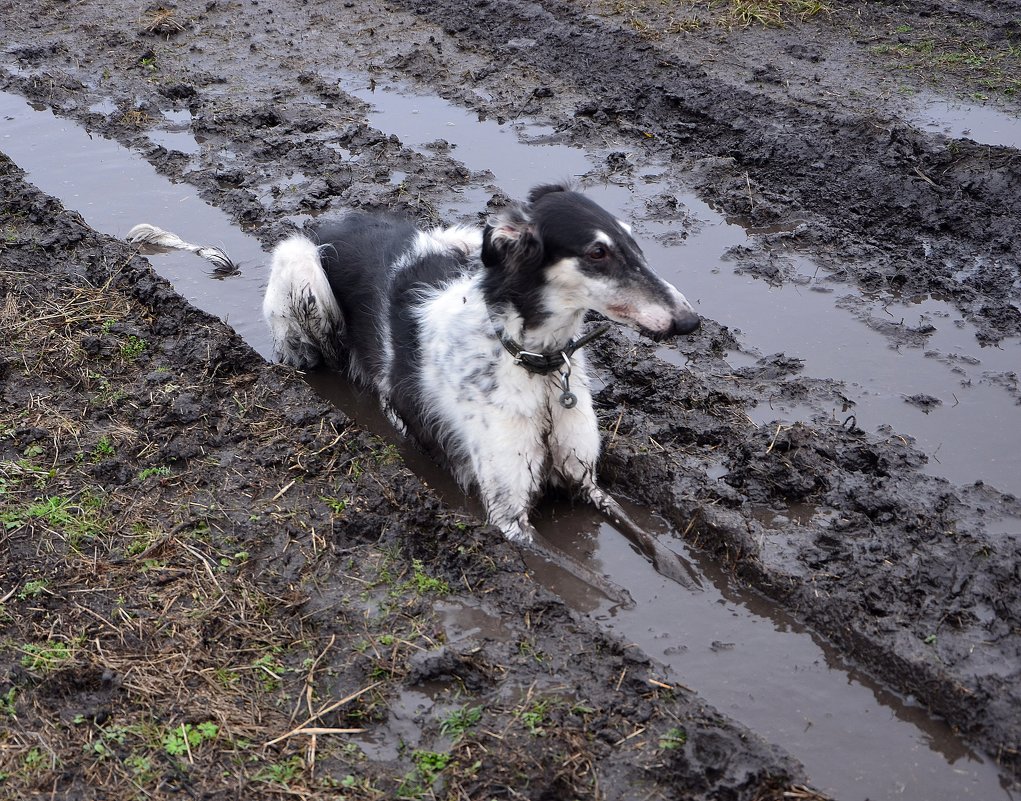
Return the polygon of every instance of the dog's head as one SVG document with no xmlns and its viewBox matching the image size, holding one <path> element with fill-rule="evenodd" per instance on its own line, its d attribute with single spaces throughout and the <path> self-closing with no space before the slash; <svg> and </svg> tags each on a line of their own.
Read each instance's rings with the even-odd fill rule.
<svg viewBox="0 0 1021 801">
<path fill-rule="evenodd" d="M 487 269 L 486 286 L 487 297 L 512 302 L 529 326 L 561 312 L 594 310 L 615 321 L 632 326 L 655 339 L 692 332 L 701 325 L 697 313 L 678 290 L 651 270 L 629 227 L 582 194 L 560 185 L 544 185 L 531 190 L 527 206 L 513 206 L 489 222 L 483 235 L 482 260 Z"/>
</svg>

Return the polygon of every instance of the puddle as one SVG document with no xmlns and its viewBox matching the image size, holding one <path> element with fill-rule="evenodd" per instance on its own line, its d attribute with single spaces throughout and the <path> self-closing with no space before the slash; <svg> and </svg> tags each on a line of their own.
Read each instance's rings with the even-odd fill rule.
<svg viewBox="0 0 1021 801">
<path fill-rule="evenodd" d="M 436 96 L 409 95 L 391 87 L 379 85 L 370 90 L 362 79 L 338 78 L 339 88 L 371 105 L 368 123 L 389 134 L 396 134 L 403 144 L 428 157 L 434 151 L 430 146 L 441 140 L 450 145 L 449 155 L 474 172 L 493 174 L 492 182 L 512 198 L 524 198 L 530 189 L 538 184 L 580 177 L 592 170 L 593 164 L 582 151 L 546 141 L 555 134 L 552 128 L 523 123 L 499 125 L 495 120 L 480 121 L 477 114 L 454 105 Z M 454 217 L 475 220 L 489 198 L 489 193 L 468 192 L 448 209 Z"/>
<path fill-rule="evenodd" d="M 942 134 L 949 137 L 969 139 L 982 144 L 1021 148 L 1021 118 L 998 109 L 991 105 L 955 101 L 928 94 L 922 94 L 916 98 L 914 107 L 907 117 L 908 121 L 925 131 Z"/>
<path fill-rule="evenodd" d="M 604 599 L 594 607 L 590 591 L 573 598 L 570 585 L 561 583 L 560 590 L 572 606 L 590 609 L 601 622 L 671 669 L 663 681 L 690 687 L 724 713 L 739 720 L 771 741 L 781 743 L 803 763 L 817 788 L 845 801 L 892 799 L 927 801 L 934 799 L 1009 799 L 991 762 L 964 746 L 948 726 L 931 718 L 924 708 L 891 692 L 844 663 L 837 654 L 773 604 L 751 592 L 735 590 L 714 564 L 682 549 L 683 543 L 665 537 L 670 546 L 698 565 L 705 591 L 691 594 L 655 573 L 623 537 L 586 509 L 544 506 L 536 527 L 565 550 L 611 572 L 615 581 L 629 588 L 637 604 L 633 609 L 610 608 Z M 663 524 L 631 507 L 632 511 L 649 530 L 664 532 Z M 807 505 L 791 514 L 810 518 L 815 512 Z"/>
<path fill-rule="evenodd" d="M 1007 798 L 992 767 L 921 710 L 868 682 L 764 600 L 735 593 L 708 563 L 699 565 L 712 582 L 702 593 L 690 593 L 659 577 L 619 534 L 595 521 L 587 510 L 545 510 L 539 530 L 595 567 L 612 566 L 612 580 L 628 588 L 638 604 L 634 610 L 611 610 L 603 597 L 560 574 L 544 576 L 575 608 L 584 609 L 670 667 L 670 680 L 690 685 L 717 707 L 784 747 L 805 764 L 815 784 L 845 799 Z M 737 329 L 763 353 L 783 351 L 806 359 L 806 373 L 843 376 L 859 387 L 858 421 L 895 422 L 932 447 L 958 435 L 968 444 L 1002 411 L 989 405 L 1000 389 L 977 386 L 958 392 L 958 405 L 945 403 L 925 419 L 940 419 L 938 439 L 915 433 L 923 415 L 903 412 L 901 396 L 926 389 L 945 394 L 959 377 L 945 361 L 926 359 L 922 348 L 893 352 L 885 339 L 833 304 L 831 296 L 792 286 L 776 290 L 758 280 L 737 276 L 720 254 L 748 235 L 690 196 L 681 197 L 685 212 L 701 220 L 680 249 L 657 242 L 655 234 L 671 226 L 642 219 L 641 199 L 624 187 L 608 185 L 591 190 L 596 199 L 621 214 L 635 216 L 645 228 L 651 260 L 708 314 Z M 156 269 L 194 304 L 227 320 L 259 353 L 268 354 L 268 339 L 259 312 L 267 259 L 258 242 L 239 231 L 223 213 L 203 202 L 189 186 L 170 183 L 140 158 L 10 94 L 0 92 L 0 148 L 28 172 L 28 179 L 81 214 L 93 228 L 121 238 L 135 222 L 150 221 L 226 250 L 242 264 L 241 276 L 216 282 L 195 256 L 177 253 L 151 257 Z M 486 123 L 435 98 L 409 98 L 377 90 L 375 125 L 417 147 L 444 137 L 471 170 L 497 169 L 493 180 L 511 195 L 522 196 L 534 183 L 590 171 L 591 164 L 584 154 L 559 145 L 522 145 L 512 127 Z M 953 362 L 954 369 L 1000 371 L 1018 354 L 1016 343 L 988 354 L 968 343 L 969 331 L 943 325 L 924 348 L 968 356 Z M 990 475 L 988 455 L 973 450 L 950 471 L 1004 485 L 1002 470 L 1018 482 L 1018 426 L 998 430 L 997 439 L 1013 443 Z M 431 695 L 408 692 L 405 717 L 396 716 L 386 737 L 361 744 L 375 758 L 390 758 L 390 743 L 415 740 L 420 718 L 436 704 Z M 309 381 L 349 412 L 377 430 L 389 430 L 374 404 L 325 376 L 311 376 Z M 484 609 L 453 604 L 443 612 L 450 636 L 499 636 L 499 624 Z M 454 502 L 464 494 L 421 455 L 405 448 L 411 467 Z M 457 215 L 477 214 L 477 199 L 463 197 Z M 970 402 L 970 421 L 959 407 Z M 947 430 L 960 424 L 965 434 Z"/>
<path fill-rule="evenodd" d="M 859 427 L 873 432 L 884 423 L 915 439 L 918 447 L 931 457 L 925 470 L 962 485 L 981 479 L 1005 491 L 1021 494 L 1021 429 L 1018 425 L 1017 397 L 982 378 L 985 371 L 1011 373 L 1021 362 L 1021 342 L 1007 339 L 1000 347 L 980 347 L 971 328 L 951 305 L 938 300 L 883 302 L 841 308 L 842 286 L 832 293 L 813 291 L 815 267 L 807 258 L 792 257 L 798 274 L 805 282 L 773 287 L 751 276 L 731 275 L 731 267 L 718 257 L 728 249 L 748 241 L 745 229 L 721 219 L 708 205 L 693 197 L 682 198 L 688 213 L 700 222 L 688 234 L 683 250 L 663 245 L 657 235 L 669 230 L 670 224 L 644 221 L 640 226 L 651 234 L 642 240 L 647 256 L 708 316 L 739 332 L 743 345 L 762 354 L 780 353 L 804 360 L 803 376 L 833 377 L 843 381 Z M 808 420 L 819 411 L 764 398 L 749 414 L 755 422 Z M 919 347 L 892 347 L 879 323 L 918 328 L 923 323 L 933 324 L 936 330 L 919 341 Z M 943 402 L 927 413 L 905 402 L 906 397 L 929 394 Z M 685 270 L 662 268 L 682 257 L 692 265 Z M 849 412 L 835 404 L 829 411 L 834 419 L 843 421 Z M 872 326 L 863 324 L 858 315 L 867 314 L 878 322 Z"/>
<path fill-rule="evenodd" d="M 435 717 L 442 717 L 441 712 L 450 710 L 440 707 L 437 699 L 446 689 L 446 684 L 417 690 L 404 689 L 389 702 L 389 712 L 386 721 L 364 733 L 350 736 L 350 741 L 358 745 L 366 757 L 374 761 L 389 762 L 399 760 L 405 751 L 409 752 L 422 744 L 424 727 Z"/>
<path fill-rule="evenodd" d="M 498 613 L 488 610 L 479 602 L 470 598 L 446 598 L 435 603 L 434 608 L 440 615 L 448 643 L 455 643 L 463 639 L 510 641 L 514 640 L 514 635 L 503 623 Z"/>
</svg>

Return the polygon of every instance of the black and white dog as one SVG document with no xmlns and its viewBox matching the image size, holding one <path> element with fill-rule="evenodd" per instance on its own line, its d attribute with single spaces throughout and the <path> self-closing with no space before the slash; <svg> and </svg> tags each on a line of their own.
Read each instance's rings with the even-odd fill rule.
<svg viewBox="0 0 1021 801">
<path fill-rule="evenodd" d="M 512 206 L 489 221 L 484 229 L 462 226 L 421 230 L 400 219 L 354 213 L 338 222 L 320 224 L 311 236 L 293 236 L 275 247 L 263 311 L 272 333 L 275 357 L 302 370 L 321 365 L 344 370 L 356 383 L 375 391 L 392 422 L 445 462 L 463 486 L 478 488 L 490 520 L 512 541 L 532 542 L 529 510 L 548 482 L 574 490 L 616 521 L 635 528 L 617 502 L 597 486 L 596 469 L 600 441 L 582 346 L 583 319 L 590 309 L 657 339 L 696 330 L 700 319 L 682 294 L 652 271 L 627 226 L 584 195 L 560 185 L 544 185 L 533 189 L 526 204 Z M 137 226 L 128 239 L 189 248 L 214 261 L 212 250 L 159 239 L 153 226 Z"/>
</svg>

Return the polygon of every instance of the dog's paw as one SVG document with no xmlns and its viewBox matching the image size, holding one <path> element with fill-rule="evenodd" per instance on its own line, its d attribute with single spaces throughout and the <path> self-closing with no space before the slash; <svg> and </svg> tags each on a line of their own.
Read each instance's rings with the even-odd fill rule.
<svg viewBox="0 0 1021 801">
<path fill-rule="evenodd" d="M 507 539 L 513 543 L 525 546 L 531 546 L 535 541 L 537 533 L 534 528 L 527 520 L 516 520 L 509 524 L 500 528 Z"/>
</svg>

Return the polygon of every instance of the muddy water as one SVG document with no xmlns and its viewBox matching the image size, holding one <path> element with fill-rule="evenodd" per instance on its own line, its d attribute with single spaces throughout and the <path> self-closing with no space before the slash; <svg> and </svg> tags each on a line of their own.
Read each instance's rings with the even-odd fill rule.
<svg viewBox="0 0 1021 801">
<path fill-rule="evenodd" d="M 751 592 L 734 587 L 714 564 L 687 550 L 682 555 L 698 564 L 705 590 L 695 596 L 660 576 L 620 536 L 588 510 L 546 506 L 539 528 L 565 550 L 609 572 L 631 592 L 637 604 L 631 610 L 615 607 L 563 576 L 557 583 L 560 592 L 672 670 L 663 680 L 691 687 L 727 715 L 738 719 L 773 742 L 782 743 L 802 761 L 816 786 L 840 799 L 1007 799 L 992 765 L 963 745 L 946 725 L 931 718 L 924 709 L 892 693 L 843 662 L 839 655 L 770 602 Z M 649 530 L 665 531 L 665 526 L 632 506 L 631 510 Z M 679 548 L 677 539 L 665 537 L 674 549 Z"/>
<path fill-rule="evenodd" d="M 152 254 L 151 259 L 161 275 L 171 281 L 178 292 L 198 307 L 225 320 L 263 356 L 271 356 L 270 340 L 259 314 L 261 295 L 265 287 L 265 256 L 258 240 L 241 232 L 224 213 L 204 202 L 189 184 L 171 182 L 143 160 L 112 140 L 90 135 L 79 126 L 32 105 L 16 95 L 0 92 L 0 149 L 29 173 L 29 180 L 44 191 L 60 199 L 66 208 L 78 211 L 91 227 L 120 239 L 138 222 L 150 222 L 186 235 L 191 232 L 206 239 L 202 243 L 220 246 L 240 264 L 243 273 L 222 282 L 211 280 L 209 268 L 191 254 L 182 252 Z M 175 136 L 195 139 L 183 131 L 175 131 Z"/>
<path fill-rule="evenodd" d="M 540 523 L 543 534 L 588 560 L 630 591 L 638 604 L 631 610 L 610 607 L 599 594 L 538 562 L 533 566 L 577 608 L 589 612 L 671 668 L 665 680 L 686 684 L 726 712 L 784 747 L 805 764 L 814 783 L 842 798 L 1006 798 L 992 766 L 970 752 L 952 733 L 917 708 L 866 682 L 768 603 L 737 593 L 705 563 L 699 566 L 715 582 L 700 593 L 690 593 L 662 580 L 615 532 L 582 513 L 554 507 Z M 170 254 L 154 258 L 154 265 L 193 303 L 226 319 L 264 355 L 268 344 L 258 313 L 266 259 L 255 239 L 241 234 L 221 213 L 202 202 L 188 186 L 167 182 L 141 159 L 11 95 L 0 93 L 0 147 L 28 172 L 31 181 L 80 213 L 96 229 L 120 237 L 136 222 L 147 220 L 225 249 L 242 263 L 243 275 L 220 282 L 213 279 L 192 255 Z M 869 338 L 868 329 L 830 304 L 807 311 L 801 300 L 827 297 L 804 289 L 773 290 L 760 282 L 735 277 L 720 259 L 721 245 L 742 234 L 686 195 L 683 200 L 705 224 L 690 232 L 683 252 L 649 244 L 660 267 L 685 260 L 690 266 L 672 276 L 705 313 L 741 328 L 764 354 L 779 350 L 810 354 L 827 347 L 827 361 L 817 360 L 820 375 L 831 375 L 853 358 L 838 359 L 844 348 L 872 365 L 860 375 L 864 385 L 889 359 L 885 342 Z M 389 111 L 377 111 L 377 127 L 406 137 L 412 147 L 441 137 L 458 145 L 454 153 L 474 169 L 513 163 L 513 175 L 495 174 L 493 183 L 518 197 L 534 182 L 590 169 L 590 161 L 577 152 L 556 145 L 525 146 L 503 128 L 488 127 L 439 101 L 406 98 L 388 94 Z M 602 202 L 626 215 L 634 210 L 629 190 L 608 185 L 593 192 Z M 909 354 L 887 371 L 892 378 L 928 363 Z M 457 501 L 457 491 L 427 465 L 418 465 L 428 479 Z M 450 212 L 465 215 L 478 211 L 481 191 Z M 414 125 L 404 130 L 406 103 L 420 106 Z M 827 313 L 840 320 L 842 340 L 829 336 L 835 322 L 820 323 Z M 789 310 L 778 324 L 775 305 L 782 294 Z M 646 221 L 654 243 L 657 227 L 670 228 L 660 221 Z M 798 328 L 786 320 L 801 315 L 813 321 Z M 438 103 L 422 113 L 424 102 Z"/>
<path fill-rule="evenodd" d="M 989 104 L 950 101 L 931 94 L 921 94 L 915 98 L 913 108 L 909 113 L 908 120 L 923 130 L 942 134 L 952 138 L 963 138 L 990 145 L 1021 148 L 1021 119 L 998 109 Z"/>
</svg>

